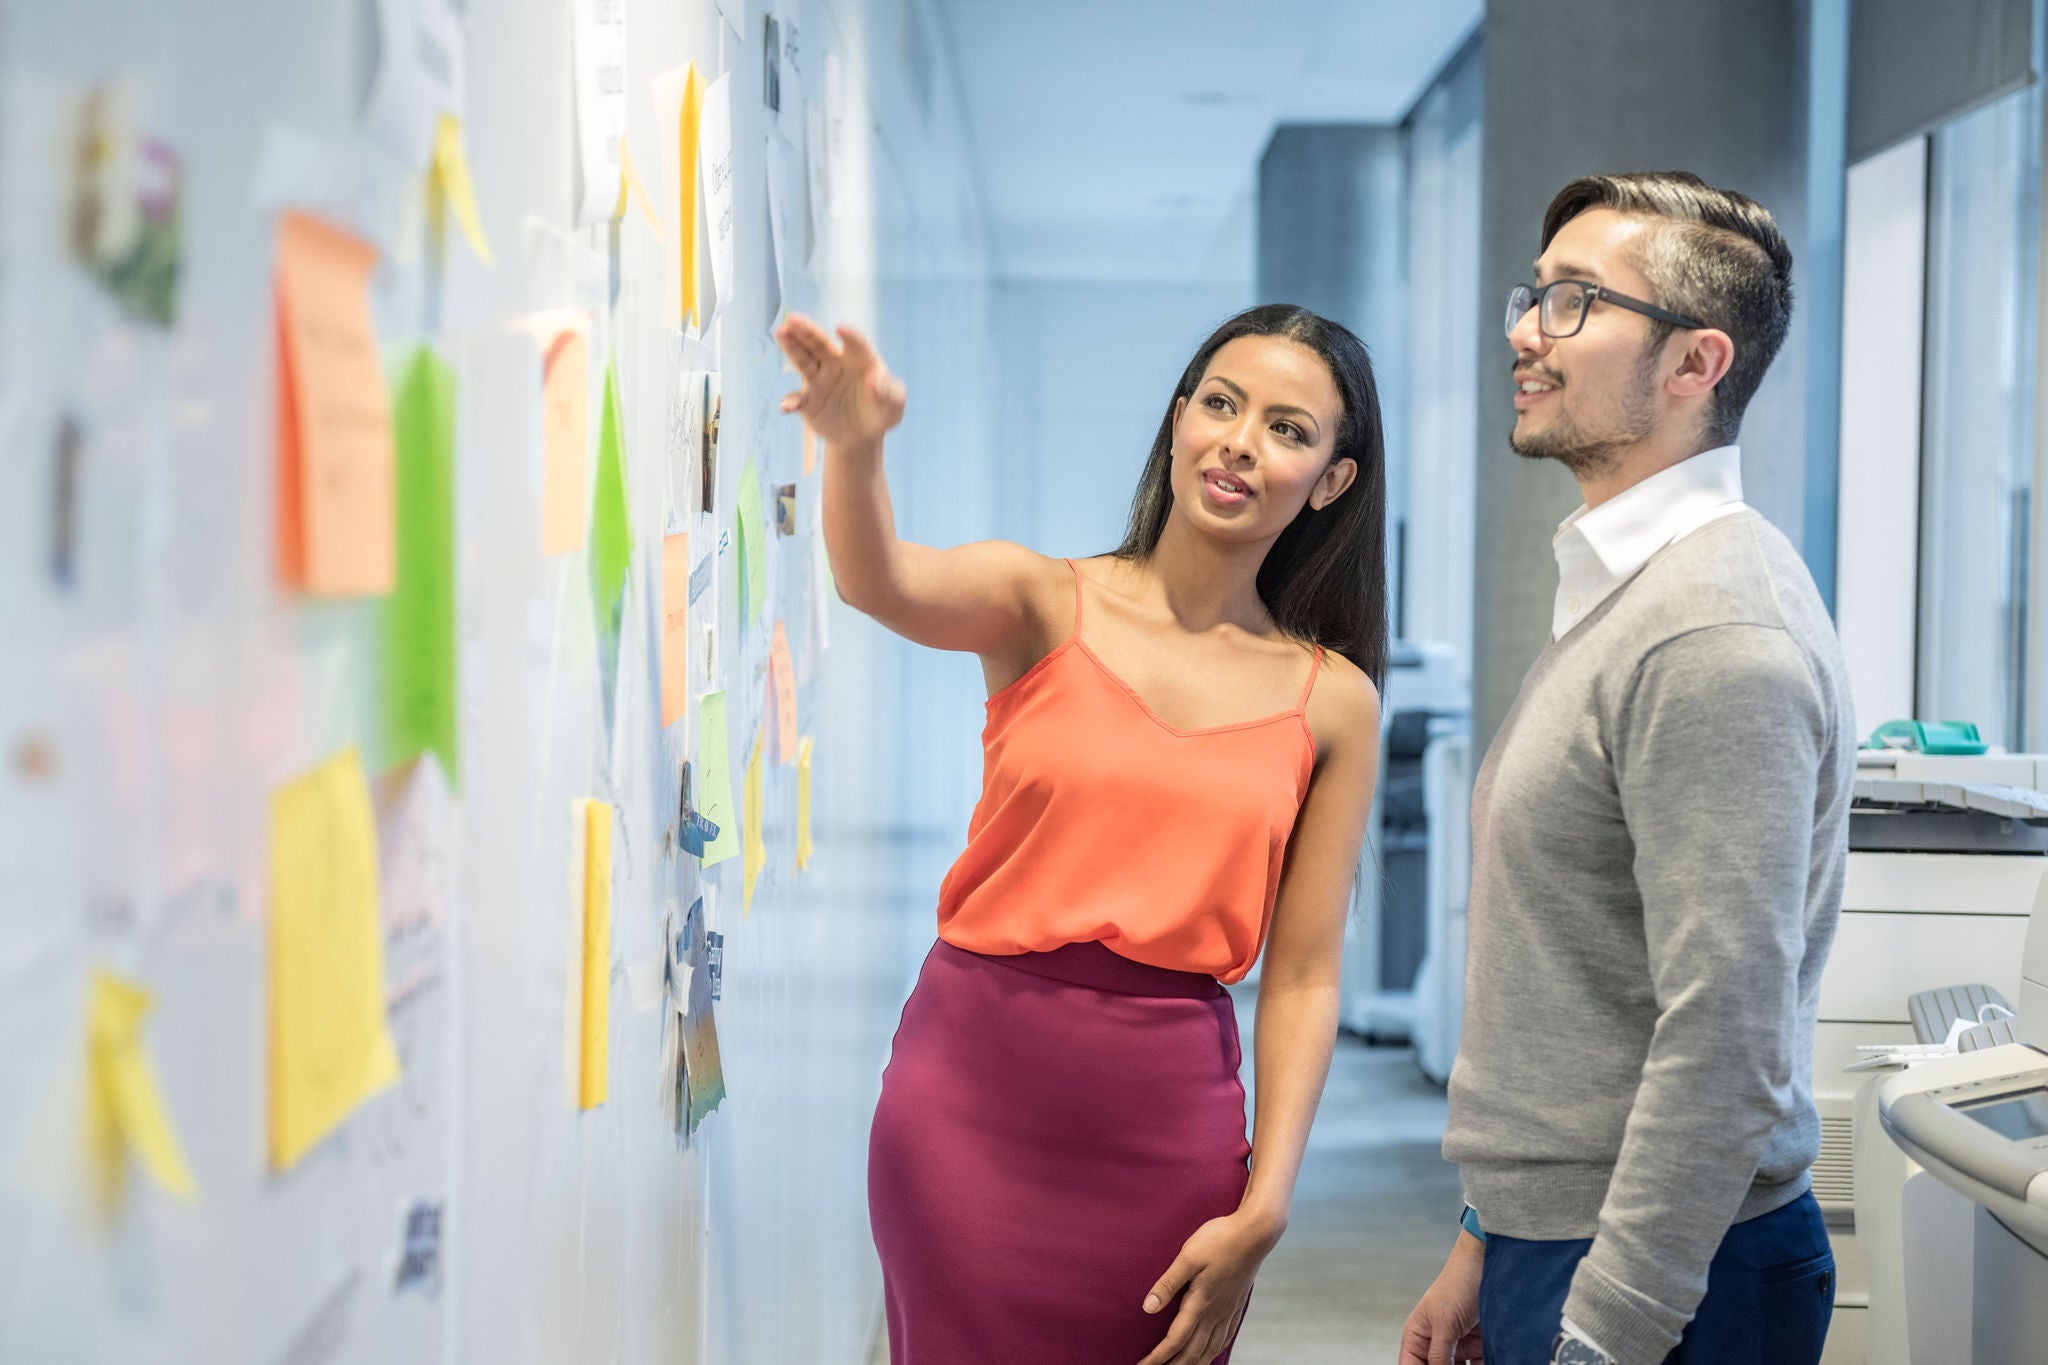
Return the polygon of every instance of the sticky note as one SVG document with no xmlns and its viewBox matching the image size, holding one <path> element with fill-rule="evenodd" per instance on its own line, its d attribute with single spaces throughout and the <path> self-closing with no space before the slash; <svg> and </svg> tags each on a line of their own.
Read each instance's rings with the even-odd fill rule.
<svg viewBox="0 0 2048 1365">
<path fill-rule="evenodd" d="M 436 235 L 441 231 L 439 219 L 448 210 L 452 209 L 463 236 L 478 259 L 487 265 L 494 264 L 494 256 L 479 215 L 462 139 L 460 119 L 444 111 L 440 116 L 434 141 L 430 178 L 430 212 L 434 215 Z"/>
<path fill-rule="evenodd" d="M 455 384 L 454 372 L 425 345 L 415 351 L 400 380 L 393 410 L 397 441 L 396 468 L 397 569 L 394 590 L 384 604 L 381 641 L 386 757 L 395 764 L 423 752 L 434 751 L 451 785 L 457 778 L 457 706 L 455 676 L 454 460 Z"/>
<path fill-rule="evenodd" d="M 762 733 L 758 731 L 750 755 L 745 781 L 743 821 L 744 825 L 744 850 L 743 865 L 744 877 L 743 914 L 749 912 L 759 874 L 766 864 L 766 852 L 762 832 L 763 811 Z"/>
<path fill-rule="evenodd" d="M 601 623 L 615 610 L 625 585 L 632 548 L 632 537 L 624 478 L 622 423 L 614 364 L 606 361 L 595 488 L 592 501 L 590 574 L 593 596 Z"/>
<path fill-rule="evenodd" d="M 779 730 L 777 753 L 780 763 L 787 765 L 795 762 L 798 738 L 797 690 L 794 668 L 785 623 L 779 619 L 775 625 L 771 650 L 771 671 Z"/>
<path fill-rule="evenodd" d="M 666 232 L 663 222 L 657 213 L 631 154 L 628 139 L 621 135 L 618 145 L 621 179 L 620 198 L 614 218 L 623 217 L 629 196 L 637 206 L 657 241 L 666 242 Z"/>
<path fill-rule="evenodd" d="M 388 397 L 370 314 L 366 285 L 377 255 L 370 244 L 311 215 L 288 211 L 279 220 L 274 282 L 278 341 L 276 423 L 276 530 L 280 578 L 285 586 L 323 595 L 375 595 L 390 590 L 395 570 L 393 519 L 393 448 Z"/>
<path fill-rule="evenodd" d="M 801 870 L 807 867 L 814 853 L 812 838 L 813 760 L 815 737 L 804 737 L 798 749 L 798 816 L 796 846 L 797 867 Z"/>
<path fill-rule="evenodd" d="M 740 850 L 739 825 L 735 817 L 729 760 L 725 693 L 721 692 L 706 693 L 700 700 L 699 763 L 702 782 L 698 811 L 719 830 L 707 847 L 702 862 L 705 867 L 715 866 L 735 856 Z"/>
<path fill-rule="evenodd" d="M 611 843 L 612 809 L 607 803 L 593 800 L 581 802 L 584 821 L 583 949 L 579 1106 L 585 1110 L 606 1103 L 608 1087 L 609 994 L 611 922 Z"/>
<path fill-rule="evenodd" d="M 374 821 L 359 752 L 352 746 L 273 793 L 269 817 L 269 1152 L 272 1169 L 289 1169 L 358 1105 L 399 1078 L 399 1066 L 385 1018 L 385 979 Z"/>
<path fill-rule="evenodd" d="M 698 191 L 702 109 L 706 81 L 693 62 L 654 77 L 652 84 L 660 160 L 667 187 L 663 201 L 666 221 L 676 224 L 665 291 L 665 317 L 672 326 L 698 325 L 698 274 L 704 264 L 698 257 L 696 228 L 700 215 Z"/>
<path fill-rule="evenodd" d="M 677 224 L 677 240 L 679 248 L 679 273 L 680 311 L 693 327 L 700 324 L 700 283 L 707 266 L 698 253 L 696 227 L 700 216 L 698 186 L 703 98 L 707 82 L 693 63 L 689 64 L 679 116 L 678 160 L 675 171 L 680 189 Z"/>
<path fill-rule="evenodd" d="M 588 343 L 581 329 L 566 329 L 556 334 L 546 347 L 543 365 L 543 553 L 551 555 L 580 550 L 586 542 Z"/>
<path fill-rule="evenodd" d="M 159 1187 L 182 1200 L 196 1201 L 198 1190 L 175 1131 L 152 1063 L 141 1041 L 141 1021 L 152 1005 L 150 994 L 139 985 L 102 971 L 93 973 L 88 1006 L 87 1135 L 102 1209 L 110 1213 L 118 1207 L 124 1187 L 128 1154 L 132 1153 Z"/>
<path fill-rule="evenodd" d="M 686 532 L 665 536 L 663 548 L 660 669 L 663 728 L 673 724 L 685 715 L 688 686 L 688 605 L 690 593 L 689 537 Z"/>
<path fill-rule="evenodd" d="M 759 476 L 755 462 L 750 458 L 741 472 L 736 499 L 736 507 L 742 579 L 742 622 L 748 626 L 759 622 L 766 599 L 766 559 L 768 544 L 763 516 Z"/>
</svg>

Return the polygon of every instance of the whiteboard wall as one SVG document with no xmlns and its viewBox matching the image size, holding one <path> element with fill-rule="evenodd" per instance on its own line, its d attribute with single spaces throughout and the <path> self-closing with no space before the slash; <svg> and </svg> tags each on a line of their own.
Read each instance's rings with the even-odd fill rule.
<svg viewBox="0 0 2048 1365">
<path fill-rule="evenodd" d="M 763 0 L 626 0 L 628 139 L 644 172 L 657 160 L 650 78 L 687 61 L 732 75 L 737 284 L 727 315 L 687 350 L 661 319 L 666 253 L 635 209 L 615 226 L 576 227 L 568 0 L 469 0 L 463 133 L 493 267 L 479 263 L 451 226 L 439 256 L 409 169 L 367 148 L 358 117 L 380 55 L 377 0 L 80 0 L 0 8 L 0 550 L 0 1090 L 0 1361 L 860 1362 L 880 1309 L 865 1213 L 865 1133 L 898 1004 L 930 930 L 931 897 L 973 800 L 980 686 L 971 661 L 923 658 L 841 606 L 808 602 L 817 476 L 803 477 L 799 432 L 772 409 L 788 385 L 768 336 Z M 370 305 L 388 365 L 425 343 L 455 370 L 459 776 L 451 791 L 429 766 L 379 766 L 375 606 L 282 592 L 272 569 L 275 355 L 271 267 L 278 210 L 322 207 L 379 241 Z M 913 395 L 889 461 L 903 534 L 946 544 L 990 533 L 987 239 L 941 19 L 904 0 L 798 0 L 775 8 L 802 36 L 780 92 L 841 113 L 838 191 L 808 268 L 790 243 L 788 301 L 871 328 Z M 738 859 L 707 871 L 663 846 L 680 758 L 695 756 L 697 710 L 664 733 L 653 647 L 664 521 L 666 389 L 678 367 L 712 363 L 723 376 L 718 528 L 726 528 L 745 460 L 770 484 L 799 484 L 799 535 L 771 540 L 766 621 L 786 620 L 798 660 L 801 727 L 815 738 L 817 860 L 795 870 L 796 769 L 766 768 L 763 880 L 745 912 Z M 276 786 L 351 744 L 362 745 L 379 811 L 388 1020 L 404 1074 L 286 1172 L 266 1164 L 266 813 Z M 521 383 L 504 350 L 514 318 L 592 302 L 594 351 L 616 356 L 634 553 L 626 590 L 613 724 L 606 726 L 584 553 L 538 555 L 534 485 L 499 439 Z M 168 329 L 134 322 L 67 250 L 71 139 L 82 92 L 123 81 L 139 128 L 176 151 L 184 170 L 177 318 Z M 186 1204 L 132 1169 L 117 1211 L 95 1212 L 81 1173 L 87 983 L 104 968 L 151 992 L 144 1042 L 200 1194 Z M 659 1012 L 645 1000 L 663 911 L 702 894 L 727 945 L 717 1018 L 728 1098 L 685 1143 L 661 1123 Z M 571 1104 L 564 982 L 577 956 L 570 812 L 579 797 L 615 803 L 608 1102 L 583 1113 Z M 768 630 L 740 628 L 735 556 L 719 555 L 714 601 L 736 789 L 764 710 Z M 407 1211 L 419 1200 L 443 1206 L 439 1292 L 395 1289 Z M 51 572 L 54 508 L 70 531 L 68 582 Z M 780 154 L 803 175 L 802 123 Z"/>
</svg>

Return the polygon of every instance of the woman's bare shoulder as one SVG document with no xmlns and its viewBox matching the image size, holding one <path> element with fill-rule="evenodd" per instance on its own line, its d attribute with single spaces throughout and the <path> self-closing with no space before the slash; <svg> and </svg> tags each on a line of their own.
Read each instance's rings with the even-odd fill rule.
<svg viewBox="0 0 2048 1365">
<path fill-rule="evenodd" d="M 1380 694 L 1369 676 L 1353 660 L 1334 650 L 1327 650 L 1306 706 L 1308 724 L 1316 739 L 1319 762 L 1340 748 L 1353 749 L 1363 744 L 1376 750 L 1380 724 Z"/>
</svg>

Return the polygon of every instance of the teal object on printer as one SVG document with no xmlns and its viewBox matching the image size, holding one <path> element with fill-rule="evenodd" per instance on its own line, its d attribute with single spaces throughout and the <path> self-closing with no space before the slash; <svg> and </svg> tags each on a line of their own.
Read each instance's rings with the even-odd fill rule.
<svg viewBox="0 0 2048 1365">
<path fill-rule="evenodd" d="M 1900 749 L 1933 755 L 1973 756 L 1985 754 L 1987 747 L 1974 723 L 1955 721 L 1924 722 L 1907 719 L 1887 721 L 1875 730 L 1865 747 L 1869 749 Z"/>
</svg>

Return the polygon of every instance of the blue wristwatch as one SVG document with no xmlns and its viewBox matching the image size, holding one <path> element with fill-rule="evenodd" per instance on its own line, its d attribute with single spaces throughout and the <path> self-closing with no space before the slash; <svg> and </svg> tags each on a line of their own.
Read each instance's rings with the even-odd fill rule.
<svg viewBox="0 0 2048 1365">
<path fill-rule="evenodd" d="M 1484 1244 L 1486 1240 L 1486 1235 L 1481 1227 L 1476 1210 L 1468 1204 L 1464 1208 L 1460 1221 L 1461 1226 L 1476 1239 Z"/>
</svg>

